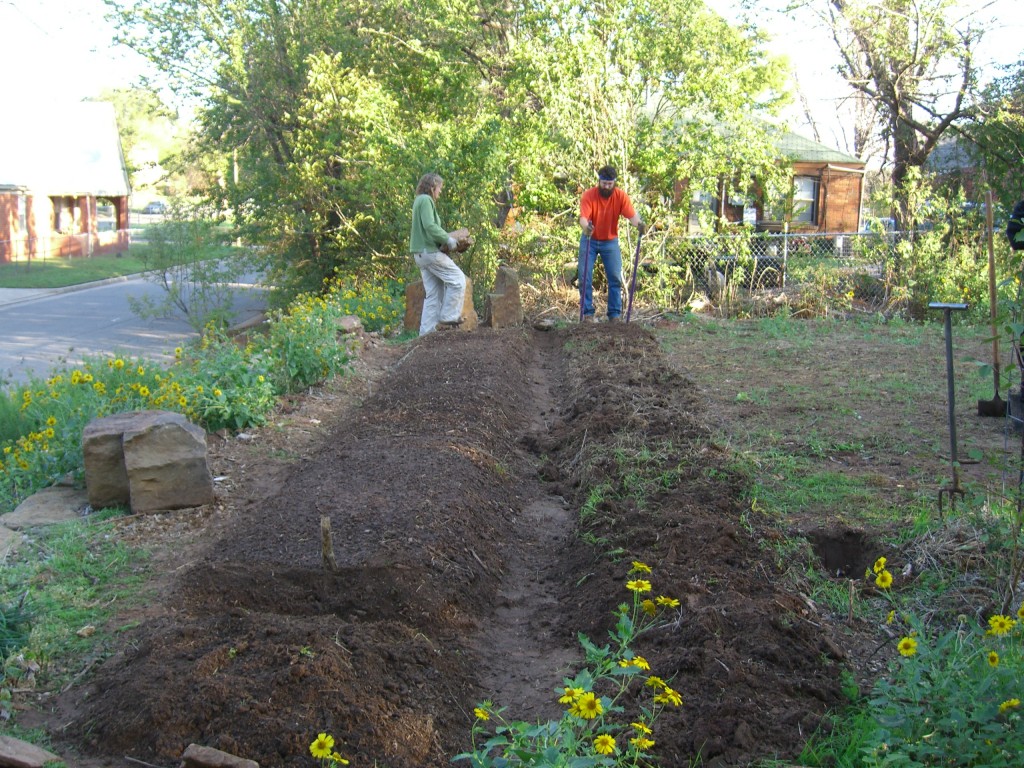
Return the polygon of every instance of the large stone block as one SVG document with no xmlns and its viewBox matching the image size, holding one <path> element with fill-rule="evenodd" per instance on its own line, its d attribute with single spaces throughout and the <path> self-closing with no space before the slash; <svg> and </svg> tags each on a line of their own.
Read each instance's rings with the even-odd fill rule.
<svg viewBox="0 0 1024 768">
<path fill-rule="evenodd" d="M 213 484 L 207 461 L 205 432 L 178 413 L 154 410 L 117 414 L 91 421 L 83 431 L 83 457 L 89 503 L 95 508 L 116 505 L 128 505 L 134 513 L 200 506 L 214 501 Z"/>
<path fill-rule="evenodd" d="M 486 300 L 483 324 L 488 327 L 497 328 L 516 326 L 522 324 L 524 319 L 519 283 L 518 274 L 515 269 L 503 265 L 498 268 L 493 292 L 488 295 Z"/>
<path fill-rule="evenodd" d="M 415 281 L 407 286 L 405 291 L 406 309 L 404 320 L 404 330 L 409 331 L 418 331 L 420 324 L 425 293 L 422 281 Z M 463 308 L 464 323 L 460 326 L 460 330 L 473 330 L 479 326 L 479 320 L 472 301 L 473 289 L 472 280 L 467 276 L 466 281 L 466 289 Z"/>
<path fill-rule="evenodd" d="M 182 757 L 182 762 L 179 768 L 259 768 L 259 763 L 255 761 L 238 757 L 234 755 L 212 748 L 199 745 L 192 743 L 185 751 Z"/>
</svg>

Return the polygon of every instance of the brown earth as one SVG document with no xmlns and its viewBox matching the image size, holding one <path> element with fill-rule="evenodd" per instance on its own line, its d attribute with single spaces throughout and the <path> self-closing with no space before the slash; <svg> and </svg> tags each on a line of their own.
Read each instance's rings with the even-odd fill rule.
<svg viewBox="0 0 1024 768">
<path fill-rule="evenodd" d="M 654 738 L 663 765 L 745 765 L 760 757 L 793 758 L 828 709 L 841 703 L 840 672 L 866 646 L 850 628 L 834 625 L 803 596 L 787 591 L 777 565 L 758 547 L 776 535 L 741 498 L 744 480 L 711 429 L 723 419 L 678 363 L 667 360 L 651 332 L 637 324 L 437 333 L 400 347 L 371 342 L 359 356 L 357 373 L 290 401 L 273 425 L 238 436 L 211 436 L 211 464 L 219 486 L 217 504 L 199 510 L 124 520 L 121 535 L 153 548 L 161 577 L 145 606 L 117 618 L 117 648 L 60 696 L 45 701 L 41 721 L 55 736 L 55 749 L 78 766 L 176 765 L 185 746 L 195 742 L 255 760 L 263 767 L 312 765 L 307 747 L 319 731 L 331 732 L 353 765 L 441 767 L 468 746 L 473 706 L 485 698 L 507 708 L 507 718 L 535 721 L 560 714 L 556 692 L 581 666 L 578 631 L 603 644 L 633 559 L 652 565 L 655 591 L 681 599 L 678 620 L 642 638 L 636 650 L 683 696 L 684 706 L 661 715 Z M 639 493 L 616 480 L 616 462 L 646 449 L 674 476 Z M 337 572 L 324 568 L 321 518 L 330 518 Z M 589 498 L 598 501 L 583 523 L 578 512 Z"/>
</svg>

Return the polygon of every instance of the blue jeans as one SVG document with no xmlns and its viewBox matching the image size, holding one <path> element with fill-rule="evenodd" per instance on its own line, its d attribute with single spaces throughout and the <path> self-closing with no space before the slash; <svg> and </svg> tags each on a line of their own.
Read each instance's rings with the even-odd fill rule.
<svg viewBox="0 0 1024 768">
<path fill-rule="evenodd" d="M 579 246 L 578 265 L 578 276 L 581 293 L 583 297 L 583 315 L 594 315 L 593 292 L 593 274 L 597 256 L 600 255 L 604 268 L 608 286 L 607 317 L 612 318 L 620 317 L 622 309 L 622 265 L 620 245 L 618 239 L 604 240 L 589 239 L 582 235 Z"/>
</svg>

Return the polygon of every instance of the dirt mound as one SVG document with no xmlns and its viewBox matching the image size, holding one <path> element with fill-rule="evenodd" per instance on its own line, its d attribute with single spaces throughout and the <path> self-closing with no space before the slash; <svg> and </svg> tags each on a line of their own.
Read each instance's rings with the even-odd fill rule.
<svg viewBox="0 0 1024 768">
<path fill-rule="evenodd" d="M 232 469 L 244 478 L 230 514 L 176 554 L 182 566 L 170 589 L 84 687 L 64 703 L 75 715 L 63 735 L 90 759 L 127 755 L 151 763 L 173 763 L 190 742 L 205 744 L 272 766 L 309 765 L 308 745 L 319 731 L 331 732 L 354 765 L 443 766 L 467 746 L 474 704 L 485 698 L 508 707 L 511 718 L 530 720 L 558 715 L 555 690 L 579 665 L 577 631 L 601 642 L 625 593 L 622 580 L 632 558 L 652 564 L 659 591 L 682 600 L 680 620 L 643 639 L 638 651 L 683 695 L 684 705 L 659 719 L 656 751 L 669 766 L 695 758 L 740 766 L 759 756 L 791 756 L 838 697 L 837 651 L 822 627 L 805 619 L 802 601 L 777 589 L 770 559 L 761 555 L 728 453 L 714 443 L 706 402 L 682 373 L 669 367 L 652 336 L 637 325 L 591 325 L 550 332 L 513 331 L 433 334 L 413 342 L 357 410 L 344 410 L 318 429 L 322 437 L 296 462 Z M 338 571 L 324 569 L 321 552 L 321 517 L 330 517 Z"/>
</svg>

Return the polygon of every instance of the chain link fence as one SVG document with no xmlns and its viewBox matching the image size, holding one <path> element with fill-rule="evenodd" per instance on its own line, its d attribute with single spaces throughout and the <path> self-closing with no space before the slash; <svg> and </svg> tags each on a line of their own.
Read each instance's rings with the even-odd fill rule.
<svg viewBox="0 0 1024 768">
<path fill-rule="evenodd" d="M 923 298 L 914 293 L 915 281 L 921 281 L 924 248 L 930 255 L 950 246 L 933 236 L 924 247 L 924 235 L 876 231 L 856 233 L 768 233 L 675 237 L 646 237 L 643 242 L 637 293 L 651 304 L 677 308 L 701 298 L 727 309 L 742 306 L 745 313 L 760 304 L 767 310 L 784 303 L 798 313 L 821 315 L 853 311 L 890 314 L 913 313 Z M 948 264 L 966 259 L 969 264 L 985 265 L 983 241 L 977 237 L 974 242 L 957 244 L 957 255 L 945 257 Z M 943 269 L 933 261 L 927 269 Z M 923 301 L 940 300 L 929 296 Z"/>
</svg>

